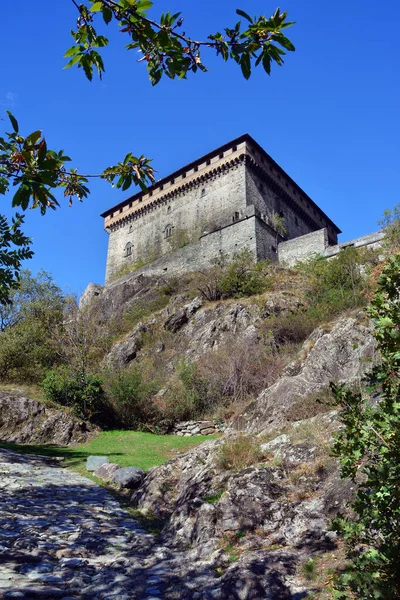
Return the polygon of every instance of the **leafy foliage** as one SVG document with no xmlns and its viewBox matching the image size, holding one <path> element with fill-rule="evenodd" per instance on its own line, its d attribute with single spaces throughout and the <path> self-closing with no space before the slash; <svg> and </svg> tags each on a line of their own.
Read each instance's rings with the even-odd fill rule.
<svg viewBox="0 0 400 600">
<path fill-rule="evenodd" d="M 98 377 L 87 372 L 76 373 L 65 366 L 59 366 L 59 367 L 48 371 L 42 383 L 42 387 L 46 398 L 63 406 L 70 407 L 77 416 L 89 420 L 95 420 L 102 407 L 104 396 L 102 384 L 102 380 Z"/>
<path fill-rule="evenodd" d="M 245 297 L 260 293 L 268 287 L 269 279 L 265 275 L 264 270 L 265 264 L 261 263 L 254 263 L 254 257 L 250 250 L 246 248 L 241 251 L 234 254 L 230 262 L 227 261 L 225 255 L 216 261 L 214 268 L 207 270 L 202 273 L 203 280 L 199 288 L 200 293 L 208 300 L 211 301 L 227 298 L 236 298 Z"/>
<path fill-rule="evenodd" d="M 381 275 L 378 289 L 367 311 L 375 324 L 375 334 L 381 361 L 371 372 L 362 391 L 355 393 L 346 387 L 332 386 L 335 396 L 334 404 L 342 407 L 341 418 L 344 427 L 337 435 L 333 450 L 340 459 L 342 477 L 349 477 L 359 485 L 352 507 L 353 515 L 339 515 L 333 523 L 334 528 L 344 536 L 350 561 L 349 568 L 338 581 L 339 598 L 352 598 L 393 600 L 400 597 L 400 490 L 399 486 L 400 466 L 400 254 L 389 258 Z"/>
<path fill-rule="evenodd" d="M 152 397 L 157 391 L 157 385 L 156 381 L 145 381 L 141 374 L 135 369 L 121 369 L 107 375 L 105 386 L 108 398 L 114 412 L 117 422 L 126 428 L 130 428 L 138 430 L 147 429 L 156 423 L 159 416 L 156 405 L 152 401 Z"/>
<path fill-rule="evenodd" d="M 23 234 L 20 228 L 25 218 L 17 212 L 14 218 L 13 216 L 11 226 L 3 215 L 0 215 L 0 305 L 4 305 L 10 303 L 10 290 L 17 288 L 19 283 L 19 274 L 23 260 L 33 257 L 33 252 L 30 247 L 31 240 Z M 1 185 L 1 175 L 0 177 L 0 187 Z"/>
<path fill-rule="evenodd" d="M 48 274 L 42 271 L 34 278 L 29 271 L 23 271 L 20 278 L 19 287 L 11 291 L 10 304 L 0 305 L 0 380 L 4 382 L 35 383 L 41 380 L 45 371 L 60 361 L 60 353 L 53 340 L 54 330 L 63 321 L 64 296 L 59 288 Z"/>
<path fill-rule="evenodd" d="M 297 267 L 309 276 L 311 286 L 308 294 L 312 309 L 320 315 L 328 318 L 350 308 L 364 305 L 366 300 L 363 294 L 366 284 L 366 275 L 369 267 L 375 263 L 376 257 L 373 251 L 351 247 L 342 250 L 337 257 L 330 260 L 321 257 L 317 257 L 306 263 L 301 264 Z"/>
<path fill-rule="evenodd" d="M 392 209 L 386 209 L 383 214 L 383 218 L 378 221 L 378 225 L 384 230 L 385 234 L 385 238 L 384 245 L 391 250 L 398 251 L 400 248 L 400 202 Z"/>
<path fill-rule="evenodd" d="M 230 28 L 225 28 L 223 33 L 219 32 L 209 35 L 205 41 L 198 41 L 191 38 L 182 30 L 184 19 L 180 12 L 173 14 L 169 12 L 163 13 L 157 22 L 147 15 L 153 4 L 150 0 L 90 0 L 77 6 L 79 13 L 76 31 L 71 32 L 75 44 L 67 50 L 65 57 L 70 59 L 65 68 L 76 65 L 84 70 L 86 77 L 91 81 L 95 69 L 101 79 L 105 69 L 99 50 L 108 44 L 108 38 L 97 34 L 93 24 L 97 16 L 101 15 L 105 24 L 117 22 L 121 32 L 129 36 L 128 50 L 139 50 L 142 56 L 138 61 L 146 63 L 152 85 L 156 85 L 164 75 L 172 79 L 181 79 L 186 77 L 189 72 L 208 71 L 202 60 L 201 49 L 212 49 L 225 61 L 232 59 L 240 66 L 243 75 L 247 80 L 251 74 L 252 66 L 262 65 L 263 69 L 270 75 L 272 62 L 281 67 L 286 52 L 295 50 L 291 41 L 284 35 L 283 30 L 292 25 L 287 19 L 287 14 L 278 8 L 271 17 L 257 16 L 253 18 L 244 11 L 239 9 L 235 12 L 246 21 L 243 28 L 241 20 Z"/>
</svg>

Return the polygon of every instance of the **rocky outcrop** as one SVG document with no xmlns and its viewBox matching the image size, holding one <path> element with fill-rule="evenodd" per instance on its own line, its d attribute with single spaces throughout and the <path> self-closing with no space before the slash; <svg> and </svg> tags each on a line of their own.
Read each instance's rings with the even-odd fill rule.
<svg viewBox="0 0 400 600">
<path fill-rule="evenodd" d="M 130 335 L 120 342 L 116 343 L 104 360 L 104 365 L 113 368 L 117 369 L 125 366 L 135 359 L 143 344 L 143 336 L 149 329 L 149 324 L 145 324 L 139 323 L 134 329 Z"/>
<path fill-rule="evenodd" d="M 0 440 L 18 443 L 49 443 L 64 445 L 87 442 L 90 437 L 96 434 L 97 430 L 94 426 L 84 421 L 76 419 L 64 411 L 48 407 L 36 401 L 15 393 L 7 392 L 0 392 Z"/>
<path fill-rule="evenodd" d="M 376 344 L 369 327 L 354 317 L 343 317 L 334 324 L 331 329 L 320 327 L 316 329 L 303 345 L 298 359 L 286 367 L 283 375 L 271 386 L 260 394 L 258 398 L 248 407 L 242 417 L 247 423 L 247 431 L 255 432 L 278 426 L 285 422 L 287 411 L 298 401 L 324 389 L 332 382 L 340 382 L 353 383 L 361 378 L 364 373 L 370 369 L 375 356 L 375 350 Z"/>
<path fill-rule="evenodd" d="M 287 436 L 266 447 L 263 458 L 257 463 L 238 472 L 223 469 L 218 458 L 222 448 L 228 438 L 209 441 L 177 458 L 150 470 L 142 486 L 133 495 L 132 500 L 138 507 L 166 519 L 166 524 L 162 532 L 162 539 L 169 545 L 196 547 L 199 556 L 205 556 L 214 551 L 224 537 L 238 535 L 251 541 L 249 549 L 279 545 L 288 549 L 296 548 L 311 553 L 316 550 L 331 547 L 333 538 L 327 527 L 331 514 L 343 507 L 343 501 L 349 497 L 349 489 L 340 481 L 336 462 L 327 455 L 321 458 L 321 449 L 314 442 L 305 440 L 300 442 Z M 336 428 L 335 413 L 317 417 L 301 424 L 323 431 L 324 439 L 329 439 L 330 431 Z"/>
</svg>

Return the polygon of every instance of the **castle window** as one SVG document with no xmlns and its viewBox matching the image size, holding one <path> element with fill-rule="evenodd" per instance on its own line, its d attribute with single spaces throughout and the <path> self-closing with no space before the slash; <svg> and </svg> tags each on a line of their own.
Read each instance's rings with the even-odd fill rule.
<svg viewBox="0 0 400 600">
<path fill-rule="evenodd" d="M 130 242 L 128 242 L 125 247 L 125 251 L 124 256 L 127 257 L 131 256 L 132 254 L 132 243 Z"/>
<path fill-rule="evenodd" d="M 204 197 L 205 196 L 207 192 L 206 193 L 206 188 L 202 188 L 201 193 L 201 197 Z"/>
<path fill-rule="evenodd" d="M 237 146 L 235 146 L 237 145 L 233 146 L 232 151 L 235 152 L 237 151 Z"/>
<path fill-rule="evenodd" d="M 232 218 L 233 222 L 238 221 L 240 217 L 240 216 L 239 212 L 235 212 Z"/>
<path fill-rule="evenodd" d="M 167 209 L 167 213 L 170 213 L 171 211 L 171 206 L 168 206 Z"/>
<path fill-rule="evenodd" d="M 172 236 L 173 226 L 170 224 L 165 227 L 165 238 L 170 238 Z"/>
<path fill-rule="evenodd" d="M 129 204 L 129 208 L 132 208 L 132 203 L 133 205 L 132 200 Z"/>
<path fill-rule="evenodd" d="M 223 152 L 219 154 L 219 159 L 222 159 L 224 156 Z"/>
<path fill-rule="evenodd" d="M 207 159 L 206 164 L 208 167 L 211 163 L 211 160 L 209 159 Z"/>
<path fill-rule="evenodd" d="M 133 225 L 130 225 L 129 229 L 129 233 L 132 233 L 133 231 Z"/>
<path fill-rule="evenodd" d="M 271 244 L 271 248 L 272 252 L 276 253 L 277 251 L 276 247 L 272 245 Z"/>
</svg>

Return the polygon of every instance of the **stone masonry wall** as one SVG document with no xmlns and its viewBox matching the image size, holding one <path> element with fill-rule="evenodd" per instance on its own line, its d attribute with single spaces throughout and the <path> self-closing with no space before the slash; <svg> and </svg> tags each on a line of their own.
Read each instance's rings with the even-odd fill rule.
<svg viewBox="0 0 400 600">
<path fill-rule="evenodd" d="M 328 245 L 327 234 L 326 228 L 302 236 L 279 244 L 278 248 L 279 262 L 291 267 L 297 262 L 306 260 L 318 254 L 323 255 Z"/>
<path fill-rule="evenodd" d="M 197 242 L 204 231 L 209 232 L 244 216 L 246 207 L 245 198 L 245 167 L 243 163 L 234 166 L 227 171 L 203 182 L 199 182 L 193 187 L 180 195 L 165 200 L 164 204 L 146 212 L 134 221 L 115 226 L 110 232 L 106 273 L 106 283 L 108 283 L 119 269 L 127 264 L 140 261 L 151 262 L 189 242 Z M 132 244 L 131 256 L 125 256 L 125 249 L 128 242 Z M 168 236 L 169 226 L 172 234 Z"/>
<path fill-rule="evenodd" d="M 201 269 L 208 268 L 212 265 L 214 259 L 222 254 L 232 257 L 233 254 L 247 248 L 253 253 L 255 261 L 257 258 L 255 227 L 256 216 L 252 214 L 251 216 L 245 217 L 239 221 L 228 225 L 216 231 L 203 235 L 199 242 L 193 243 L 166 254 L 134 272 L 138 275 L 143 274 L 150 276 L 155 275 L 176 276 Z"/>
<path fill-rule="evenodd" d="M 382 241 L 384 237 L 384 233 L 378 232 L 357 238 L 344 243 L 331 246 L 328 246 L 328 241 L 326 228 L 279 244 L 278 248 L 279 262 L 290 267 L 301 261 L 307 260 L 317 255 L 323 256 L 329 259 L 335 256 L 342 250 L 348 247 L 364 247 L 373 249 L 381 247 Z"/>
</svg>

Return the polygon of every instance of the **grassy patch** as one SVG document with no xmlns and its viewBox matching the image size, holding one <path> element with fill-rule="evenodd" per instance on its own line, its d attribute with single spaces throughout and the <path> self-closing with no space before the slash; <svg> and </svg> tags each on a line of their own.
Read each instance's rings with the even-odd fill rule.
<svg viewBox="0 0 400 600">
<path fill-rule="evenodd" d="M 88 474 L 85 467 L 86 460 L 89 455 L 103 455 L 108 457 L 110 462 L 117 463 L 122 467 L 129 466 L 136 466 L 146 470 L 162 463 L 214 436 L 200 436 L 186 437 L 153 435 L 149 433 L 122 430 L 104 432 L 100 433 L 97 437 L 86 443 L 71 447 L 51 445 L 17 444 L 0 442 L 0 447 L 9 449 L 17 452 L 64 458 L 63 464 L 87 476 Z"/>
</svg>

